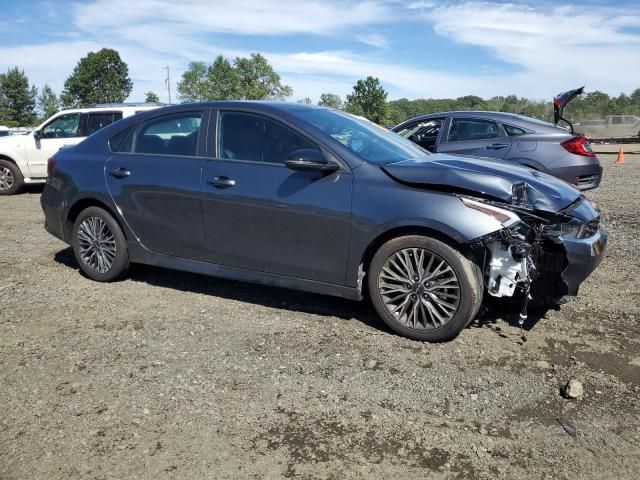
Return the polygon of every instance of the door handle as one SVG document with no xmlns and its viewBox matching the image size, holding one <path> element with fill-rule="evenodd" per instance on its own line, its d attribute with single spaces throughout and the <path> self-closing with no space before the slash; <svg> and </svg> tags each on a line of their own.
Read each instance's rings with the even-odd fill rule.
<svg viewBox="0 0 640 480">
<path fill-rule="evenodd" d="M 116 169 L 110 170 L 109 174 L 115 178 L 120 179 L 130 176 L 131 172 L 129 170 L 123 167 L 121 167 Z"/>
<path fill-rule="evenodd" d="M 236 183 L 235 180 L 229 178 L 225 176 L 218 176 L 210 179 L 206 182 L 208 183 L 216 188 L 221 189 L 233 187 Z"/>
<path fill-rule="evenodd" d="M 492 150 L 497 150 L 499 149 L 508 147 L 508 144 L 499 143 L 496 143 L 488 145 L 484 148 Z"/>
</svg>

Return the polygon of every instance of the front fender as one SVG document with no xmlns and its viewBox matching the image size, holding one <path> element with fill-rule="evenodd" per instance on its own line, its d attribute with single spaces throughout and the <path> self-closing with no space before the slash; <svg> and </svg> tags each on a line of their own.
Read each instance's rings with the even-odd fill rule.
<svg viewBox="0 0 640 480">
<path fill-rule="evenodd" d="M 459 197 L 446 191 L 436 191 L 406 186 L 396 182 L 382 173 L 381 175 L 369 174 L 363 171 L 364 167 L 356 170 L 353 188 L 352 225 L 349 260 L 346 275 L 346 284 L 355 288 L 358 284 L 359 270 L 369 246 L 374 244 L 380 236 L 402 227 L 426 228 L 451 239 L 456 243 L 462 244 L 500 230 L 503 226 L 492 217 L 481 212 L 466 207 Z"/>
<path fill-rule="evenodd" d="M 26 157 L 24 150 L 16 147 L 17 148 L 0 148 L 0 158 L 4 158 L 9 160 L 16 164 L 21 171 L 24 177 L 28 177 L 32 175 L 31 174 Z"/>
</svg>

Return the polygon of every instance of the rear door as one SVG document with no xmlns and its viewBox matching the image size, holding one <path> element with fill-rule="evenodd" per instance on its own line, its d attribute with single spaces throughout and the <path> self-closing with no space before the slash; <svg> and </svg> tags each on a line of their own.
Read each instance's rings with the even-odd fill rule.
<svg viewBox="0 0 640 480">
<path fill-rule="evenodd" d="M 504 159 L 511 147 L 511 140 L 500 123 L 492 120 L 469 117 L 451 117 L 446 133 L 437 145 L 436 152 L 441 153 L 451 153 L 482 157 Z"/>
<path fill-rule="evenodd" d="M 288 153 L 300 149 L 320 149 L 318 145 L 303 133 L 271 117 L 256 113 L 235 111 L 220 111 L 217 132 L 217 153 L 205 161 L 202 188 L 207 260 L 217 264 L 337 284 L 344 284 L 349 247 L 352 175 L 346 167 L 329 174 L 317 171 L 294 171 L 283 165 Z"/>
<path fill-rule="evenodd" d="M 200 185 L 205 149 L 204 135 L 207 113 L 204 108 L 191 111 L 160 116 L 149 119 L 130 132 L 127 139 L 121 142 L 122 147 L 106 162 L 105 176 L 111 196 L 128 225 L 146 248 L 157 253 L 192 259 L 202 259 L 204 252 L 204 234 Z"/>
<path fill-rule="evenodd" d="M 91 112 L 83 115 L 82 126 L 83 124 L 83 136 L 89 136 L 99 130 L 109 125 L 114 122 L 122 119 L 123 115 L 121 111 L 108 111 L 110 112 L 101 111 L 99 112 Z"/>
</svg>

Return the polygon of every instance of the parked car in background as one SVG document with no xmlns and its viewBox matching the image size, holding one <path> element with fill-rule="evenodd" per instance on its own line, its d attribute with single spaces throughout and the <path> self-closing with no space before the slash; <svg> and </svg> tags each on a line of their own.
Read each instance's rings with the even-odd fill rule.
<svg viewBox="0 0 640 480">
<path fill-rule="evenodd" d="M 369 295 L 378 314 L 395 331 L 410 338 L 433 341 L 454 338 L 475 316 L 485 295 L 520 299 L 517 310 L 524 319 L 530 294 L 540 302 L 555 304 L 568 300 L 603 258 L 607 237 L 596 208 L 570 185 L 544 173 L 502 162 L 430 153 L 401 137 L 370 122 L 336 110 L 281 102 L 215 102 L 174 106 L 145 113 L 108 126 L 76 146 L 58 151 L 49 162 L 49 176 L 41 198 L 47 231 L 71 245 L 83 273 L 97 281 L 108 282 L 122 277 L 133 262 L 356 299 Z"/>
<path fill-rule="evenodd" d="M 574 124 L 574 128 L 577 133 L 591 139 L 604 139 L 627 138 L 640 138 L 640 117 L 633 115 L 609 115 L 602 119 L 585 120 Z"/>
<path fill-rule="evenodd" d="M 102 128 L 114 122 L 139 112 L 157 108 L 164 105 L 159 103 L 124 103 L 122 104 L 99 104 L 88 108 L 64 110 L 53 115 L 34 130 L 31 135 L 13 135 L 0 138 L 0 195 L 11 195 L 19 192 L 24 184 L 44 183 L 46 176 L 47 159 L 61 148 L 77 144 L 83 139 Z"/>
<path fill-rule="evenodd" d="M 451 153 L 493 158 L 520 165 L 555 176 L 572 184 L 581 191 L 598 187 L 602 174 L 602 167 L 599 160 L 584 137 L 573 134 L 569 131 L 549 123 L 524 116 L 499 112 L 459 111 L 425 115 L 414 118 L 394 127 L 393 131 L 434 153 Z"/>
</svg>

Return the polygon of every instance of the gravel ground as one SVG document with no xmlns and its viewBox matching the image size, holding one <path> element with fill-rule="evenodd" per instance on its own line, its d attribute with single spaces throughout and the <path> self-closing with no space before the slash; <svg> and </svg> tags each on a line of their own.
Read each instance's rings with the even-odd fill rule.
<svg viewBox="0 0 640 480">
<path fill-rule="evenodd" d="M 489 309 L 454 341 L 433 346 L 392 335 L 377 319 L 368 304 L 146 267 L 135 268 L 130 279 L 112 284 L 99 284 L 80 276 L 71 249 L 44 231 L 38 188 L 20 196 L 0 198 L 0 479 L 225 478 L 571 478 L 640 479 L 640 239 L 640 158 L 639 145 L 626 147 L 626 165 L 613 165 L 615 155 L 600 155 L 607 171 L 600 189 L 587 195 L 598 203 L 612 235 L 607 255 L 599 270 L 584 284 L 579 299 L 530 322 L 523 338 L 512 317 Z M 584 396 L 571 401 L 560 396 L 560 388 L 572 378 L 584 385 Z M 566 433 L 558 418 L 576 428 L 575 438 Z"/>
</svg>

